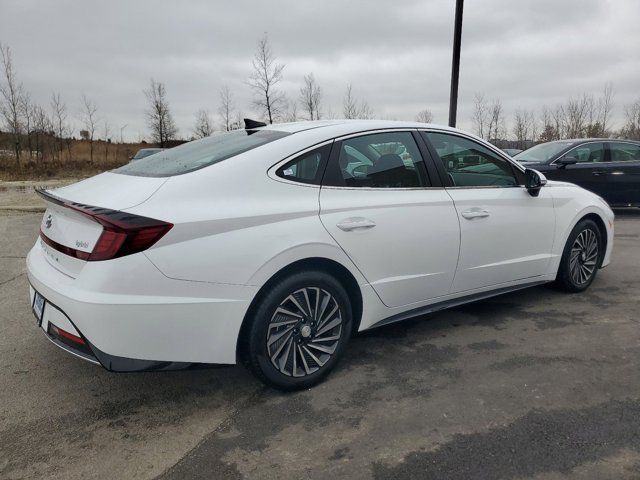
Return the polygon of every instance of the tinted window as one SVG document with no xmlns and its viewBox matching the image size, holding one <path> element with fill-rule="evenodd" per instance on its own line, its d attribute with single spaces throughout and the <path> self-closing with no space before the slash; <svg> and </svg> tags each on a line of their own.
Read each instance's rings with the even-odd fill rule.
<svg viewBox="0 0 640 480">
<path fill-rule="evenodd" d="M 489 186 L 501 186 L 505 187 L 518 185 L 522 183 L 516 176 L 515 170 L 510 163 L 489 149 L 474 141 L 458 136 L 449 134 L 428 132 L 426 135 L 436 150 L 453 185 L 462 187 Z"/>
<path fill-rule="evenodd" d="M 306 153 L 289 162 L 277 170 L 276 174 L 281 177 L 289 180 L 313 184 L 320 184 L 323 172 L 323 167 L 325 164 L 331 149 L 331 144 L 329 144 Z"/>
<path fill-rule="evenodd" d="M 384 133 L 365 135 L 348 139 L 338 143 L 339 151 L 337 156 L 333 156 L 324 181 L 324 185 L 354 187 L 391 188 L 416 188 L 428 186 L 424 164 L 415 140 L 410 132 L 390 132 Z"/>
<path fill-rule="evenodd" d="M 587 144 L 581 145 L 567 152 L 563 157 L 575 157 L 579 163 L 601 162 L 604 161 L 604 143 L 591 143 Z"/>
<path fill-rule="evenodd" d="M 182 145 L 133 162 L 114 170 L 115 173 L 140 176 L 163 177 L 183 174 L 217 163 L 283 137 L 290 134 L 284 132 L 269 130 L 235 130 L 237 131 L 215 134 L 209 137 Z"/>
<path fill-rule="evenodd" d="M 625 143 L 610 143 L 611 161 L 617 162 L 632 161 L 640 161 L 640 145 Z"/>
</svg>

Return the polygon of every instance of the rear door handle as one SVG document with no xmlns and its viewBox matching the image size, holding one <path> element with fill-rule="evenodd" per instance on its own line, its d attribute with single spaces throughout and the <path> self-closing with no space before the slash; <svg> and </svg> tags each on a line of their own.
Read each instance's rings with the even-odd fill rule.
<svg viewBox="0 0 640 480">
<path fill-rule="evenodd" d="M 337 227 L 344 231 L 350 231 L 360 229 L 368 229 L 372 228 L 376 226 L 375 222 L 369 219 L 362 217 L 351 217 L 341 221 L 337 223 Z"/>
<path fill-rule="evenodd" d="M 606 174 L 606 171 L 604 170 L 594 170 L 593 172 L 592 170 L 592 175 L 597 176 Z"/>
<path fill-rule="evenodd" d="M 490 216 L 490 214 L 487 210 L 476 208 L 478 209 L 472 209 L 464 211 L 460 214 L 467 219 L 482 218 Z"/>
</svg>

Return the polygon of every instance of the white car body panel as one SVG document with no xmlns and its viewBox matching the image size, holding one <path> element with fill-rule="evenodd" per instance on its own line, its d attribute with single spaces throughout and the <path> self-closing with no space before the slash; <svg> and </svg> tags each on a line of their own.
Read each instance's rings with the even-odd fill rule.
<svg viewBox="0 0 640 480">
<path fill-rule="evenodd" d="M 552 255 L 552 249 L 555 233 L 555 215 L 552 198 L 548 191 L 543 189 L 537 197 L 532 197 L 525 188 L 452 188 L 447 190 L 455 203 L 460 223 L 462 241 L 458 266 L 453 286 L 452 293 L 459 293 L 483 287 L 544 275 Z M 464 214 L 477 213 L 483 216 L 465 218 Z"/>
<path fill-rule="evenodd" d="M 452 200 L 444 189 L 397 189 L 337 188 L 323 187 L 320 196 L 321 211 L 320 216 L 325 227 L 362 273 L 388 307 L 397 307 L 423 301 L 449 293 L 457 262 L 460 239 L 458 222 Z M 374 222 L 374 226 L 343 231 L 345 221 L 358 222 L 358 220 Z"/>
<path fill-rule="evenodd" d="M 88 339 L 94 347 L 114 357 L 162 362 L 235 363 L 238 337 L 246 313 L 259 290 L 281 270 L 297 262 L 317 258 L 343 267 L 356 281 L 362 300 L 360 331 L 406 315 L 524 286 L 554 279 L 568 235 L 575 224 L 587 214 L 597 215 L 607 230 L 607 246 L 602 265 L 608 265 L 613 244 L 613 213 L 598 196 L 570 184 L 550 181 L 535 198 L 522 188 L 453 189 L 449 188 L 387 190 L 322 187 L 296 183 L 276 177 L 273 170 L 306 149 L 342 136 L 379 129 L 429 129 L 429 125 L 407 122 L 367 121 L 329 121 L 276 125 L 269 128 L 296 133 L 201 170 L 170 177 L 142 177 L 108 173 L 51 192 L 64 200 L 121 211 L 173 223 L 173 228 L 153 246 L 145 251 L 106 261 L 83 261 L 56 251 L 38 240 L 26 259 L 29 280 L 34 289 L 48 300 L 42 327 L 57 322 Z M 102 227 L 65 207 L 50 203 L 43 219 L 43 232 L 47 215 L 54 214 L 52 236 L 62 244 L 76 249 L 76 240 L 87 241 L 84 251 L 90 251 Z M 376 223 L 374 228 L 345 232 L 336 225 L 352 217 L 363 217 Z M 473 208 L 487 209 L 491 216 L 469 220 L 457 214 Z"/>
</svg>

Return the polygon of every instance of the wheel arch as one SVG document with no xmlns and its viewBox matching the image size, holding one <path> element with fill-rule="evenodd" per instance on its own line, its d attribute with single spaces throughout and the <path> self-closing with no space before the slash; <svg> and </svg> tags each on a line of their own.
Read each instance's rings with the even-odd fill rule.
<svg viewBox="0 0 640 480">
<path fill-rule="evenodd" d="M 247 346 L 247 329 L 253 314 L 259 302 L 274 283 L 295 272 L 306 270 L 317 270 L 325 272 L 331 275 L 339 281 L 347 291 L 351 301 L 353 322 L 352 335 L 358 331 L 362 317 L 363 307 L 362 291 L 356 278 L 350 270 L 339 262 L 325 257 L 310 257 L 297 260 L 281 268 L 264 283 L 252 300 L 244 316 L 239 333 L 236 346 L 236 358 L 242 362 L 245 357 L 244 353 Z"/>
</svg>

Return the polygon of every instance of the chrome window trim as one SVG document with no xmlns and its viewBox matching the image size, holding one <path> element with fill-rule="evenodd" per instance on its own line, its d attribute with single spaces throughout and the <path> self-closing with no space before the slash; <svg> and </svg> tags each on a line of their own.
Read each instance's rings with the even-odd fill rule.
<svg viewBox="0 0 640 480">
<path fill-rule="evenodd" d="M 560 158 L 564 157 L 572 151 L 585 145 L 593 144 L 597 143 L 601 143 L 606 154 L 606 148 L 605 144 L 608 141 L 602 140 L 596 140 L 592 141 L 586 141 L 572 147 L 559 157 L 554 160 L 547 165 L 559 165 L 556 163 Z M 606 161 L 600 161 L 596 162 L 578 162 L 578 164 L 592 164 L 611 163 Z"/>
</svg>

